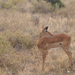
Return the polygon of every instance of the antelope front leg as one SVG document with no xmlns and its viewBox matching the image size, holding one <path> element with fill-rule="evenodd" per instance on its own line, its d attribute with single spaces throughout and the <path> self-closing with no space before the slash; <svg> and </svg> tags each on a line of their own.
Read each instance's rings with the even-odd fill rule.
<svg viewBox="0 0 75 75">
<path fill-rule="evenodd" d="M 43 62 L 42 67 L 42 71 L 44 71 L 44 65 L 45 61 L 48 51 L 44 50 L 46 51 L 42 51 L 42 56 Z"/>
</svg>

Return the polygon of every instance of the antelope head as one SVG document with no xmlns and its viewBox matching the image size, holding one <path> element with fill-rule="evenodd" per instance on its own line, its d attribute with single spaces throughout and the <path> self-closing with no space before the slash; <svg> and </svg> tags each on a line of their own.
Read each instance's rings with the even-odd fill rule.
<svg viewBox="0 0 75 75">
<path fill-rule="evenodd" d="M 48 28 L 48 26 L 44 28 L 44 26 L 42 26 L 41 31 L 42 32 L 47 32 Z"/>
</svg>

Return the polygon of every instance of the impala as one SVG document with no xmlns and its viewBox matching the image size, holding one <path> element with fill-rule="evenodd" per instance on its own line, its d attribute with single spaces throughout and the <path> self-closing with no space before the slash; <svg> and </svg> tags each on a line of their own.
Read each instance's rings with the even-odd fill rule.
<svg viewBox="0 0 75 75">
<path fill-rule="evenodd" d="M 72 63 L 72 56 L 70 50 L 69 52 L 69 48 L 71 41 L 71 37 L 65 34 L 57 34 L 55 35 L 51 34 L 48 30 L 47 32 L 48 28 L 48 27 L 43 28 L 45 27 L 43 27 L 42 26 L 41 31 L 39 35 L 38 40 L 37 39 L 36 44 L 38 48 L 42 53 L 43 64 L 42 65 L 42 70 L 44 70 L 44 65 L 46 57 L 47 54 L 49 49 L 54 48 L 56 48 L 60 46 L 60 44 L 62 48 L 68 56 L 69 58 L 69 64 L 68 71 L 66 72 L 70 72 L 70 70 L 73 64 Z"/>
</svg>

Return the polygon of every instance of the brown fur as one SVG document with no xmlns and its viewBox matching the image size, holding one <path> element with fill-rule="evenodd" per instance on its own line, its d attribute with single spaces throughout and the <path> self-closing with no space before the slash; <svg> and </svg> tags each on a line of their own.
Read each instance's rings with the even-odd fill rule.
<svg viewBox="0 0 75 75">
<path fill-rule="evenodd" d="M 54 35 L 47 31 L 46 32 L 46 28 L 42 28 L 38 39 L 36 43 L 38 48 L 39 48 L 40 51 L 41 49 L 43 61 L 42 70 L 44 70 L 44 65 L 47 53 L 49 49 L 59 47 L 61 45 L 62 48 L 68 56 L 69 58 L 69 66 L 68 71 L 70 71 L 70 69 L 72 66 L 72 56 L 70 51 L 69 50 L 69 46 L 71 42 L 71 37 L 65 34 L 58 34 Z M 54 37 L 51 37 L 52 36 Z"/>
</svg>

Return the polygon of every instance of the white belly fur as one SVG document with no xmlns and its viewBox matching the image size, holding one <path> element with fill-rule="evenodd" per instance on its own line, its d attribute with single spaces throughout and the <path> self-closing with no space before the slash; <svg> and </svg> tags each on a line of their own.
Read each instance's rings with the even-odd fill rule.
<svg viewBox="0 0 75 75">
<path fill-rule="evenodd" d="M 54 50 L 59 48 L 61 47 L 58 47 L 49 49 L 50 50 Z"/>
</svg>

